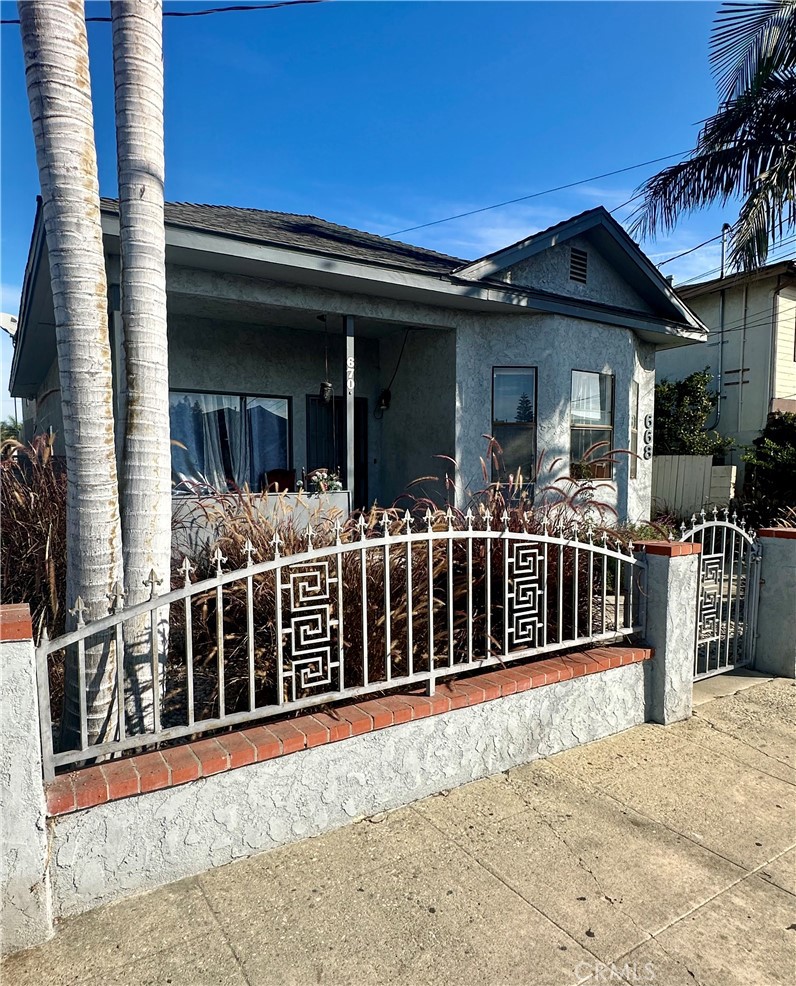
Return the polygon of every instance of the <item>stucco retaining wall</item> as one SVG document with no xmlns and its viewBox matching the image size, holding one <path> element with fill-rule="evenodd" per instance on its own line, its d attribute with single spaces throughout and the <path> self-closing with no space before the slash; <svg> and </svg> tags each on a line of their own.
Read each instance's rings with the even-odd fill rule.
<svg viewBox="0 0 796 986">
<path fill-rule="evenodd" d="M 636 663 L 426 718 L 196 780 L 182 786 L 103 804 L 54 819 L 50 829 L 54 915 L 61 917 L 85 911 L 107 901 L 152 888 L 266 850 L 334 829 L 352 820 L 404 805 L 429 795 L 626 729 L 645 721 L 644 664 Z"/>
</svg>

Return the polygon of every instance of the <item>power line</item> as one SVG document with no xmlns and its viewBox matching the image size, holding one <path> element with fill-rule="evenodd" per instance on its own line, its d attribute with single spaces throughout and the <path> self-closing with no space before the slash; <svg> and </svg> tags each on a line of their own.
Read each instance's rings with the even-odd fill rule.
<svg viewBox="0 0 796 986">
<path fill-rule="evenodd" d="M 162 17 L 186 18 L 191 17 L 198 17 L 225 13 L 267 10 L 291 6 L 326 2 L 326 0 L 277 0 L 277 2 L 262 4 L 250 4 L 210 8 L 194 11 L 163 11 Z M 85 18 L 86 23 L 111 23 L 112 19 L 110 16 L 93 16 Z M 19 19 L 1 19 L 0 25 L 11 25 L 20 23 Z"/>
<path fill-rule="evenodd" d="M 660 262 L 657 266 L 660 267 L 682 257 L 686 256 L 707 245 L 714 242 L 722 237 L 723 233 L 721 233 L 691 248 Z"/>
<path fill-rule="evenodd" d="M 563 190 L 575 187 L 586 183 L 621 174 L 687 154 L 689 150 L 670 154 L 609 172 L 543 190 L 508 200 L 429 222 L 398 230 L 384 235 L 391 237 L 441 224 L 458 219 L 467 217 Z M 635 196 L 622 205 L 616 207 L 615 212 L 638 196 Z"/>
<path fill-rule="evenodd" d="M 771 255 L 767 258 L 767 262 L 789 259 L 785 256 L 774 256 L 779 250 L 788 245 L 796 242 L 796 235 L 784 238 L 772 246 L 771 251 Z M 721 272 L 721 267 L 717 267 L 700 273 L 689 278 L 679 283 L 676 287 L 683 287 L 691 283 L 697 282 L 714 274 Z M 728 276 L 737 276 L 733 274 Z"/>
</svg>

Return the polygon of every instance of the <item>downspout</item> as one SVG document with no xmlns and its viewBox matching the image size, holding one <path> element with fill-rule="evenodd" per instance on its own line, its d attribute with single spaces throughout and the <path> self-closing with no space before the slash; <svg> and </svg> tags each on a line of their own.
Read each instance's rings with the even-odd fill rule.
<svg viewBox="0 0 796 986">
<path fill-rule="evenodd" d="M 721 418 L 723 396 L 722 391 L 725 333 L 725 289 L 721 288 L 719 306 L 719 335 L 717 369 L 717 400 L 715 421 L 706 430 L 711 431 L 717 429 Z M 727 232 L 732 228 L 726 222 L 722 228 L 720 277 L 723 281 L 725 276 Z"/>
<path fill-rule="evenodd" d="M 742 330 L 740 352 L 740 365 L 737 420 L 737 432 L 741 432 L 743 401 L 744 369 L 748 311 L 748 281 L 744 285 L 743 308 L 743 315 Z"/>
</svg>

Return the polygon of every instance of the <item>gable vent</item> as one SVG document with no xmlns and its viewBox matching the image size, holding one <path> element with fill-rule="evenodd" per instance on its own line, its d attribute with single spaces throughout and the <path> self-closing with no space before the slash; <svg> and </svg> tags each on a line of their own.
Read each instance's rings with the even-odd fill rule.
<svg viewBox="0 0 796 986">
<path fill-rule="evenodd" d="M 586 251 L 572 247 L 570 257 L 570 280 L 585 284 L 587 280 L 587 255 Z"/>
</svg>

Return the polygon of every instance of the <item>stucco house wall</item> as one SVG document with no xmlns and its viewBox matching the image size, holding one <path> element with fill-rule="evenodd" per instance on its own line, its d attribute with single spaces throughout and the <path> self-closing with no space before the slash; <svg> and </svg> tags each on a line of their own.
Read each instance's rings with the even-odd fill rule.
<svg viewBox="0 0 796 986">
<path fill-rule="evenodd" d="M 458 328 L 456 354 L 457 402 L 456 458 L 460 466 L 461 486 L 479 490 L 483 482 L 480 458 L 486 449 L 482 436 L 491 432 L 492 367 L 510 365 L 537 367 L 537 452 L 544 455 L 536 489 L 566 477 L 570 470 L 570 402 L 572 369 L 614 374 L 614 448 L 630 448 L 630 392 L 633 379 L 639 383 L 639 415 L 642 422 L 645 415 L 654 411 L 654 347 L 638 339 L 632 331 L 564 317 L 544 315 L 470 320 Z M 617 511 L 620 517 L 634 520 L 649 519 L 651 484 L 651 460 L 638 459 L 636 480 L 629 480 L 629 456 L 619 454 L 611 487 L 599 490 L 598 498 Z"/>
</svg>

